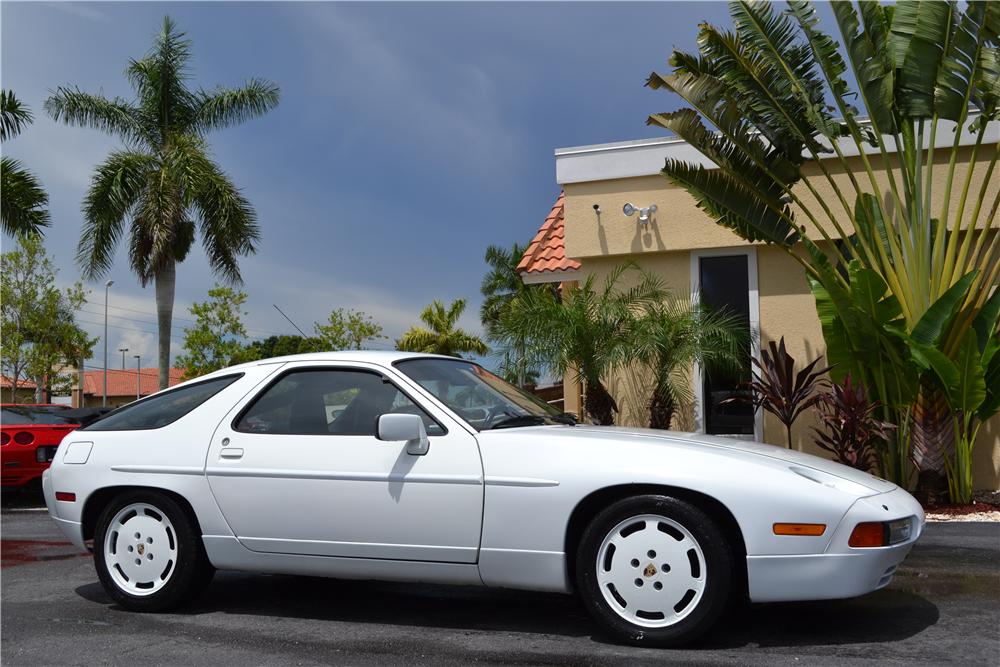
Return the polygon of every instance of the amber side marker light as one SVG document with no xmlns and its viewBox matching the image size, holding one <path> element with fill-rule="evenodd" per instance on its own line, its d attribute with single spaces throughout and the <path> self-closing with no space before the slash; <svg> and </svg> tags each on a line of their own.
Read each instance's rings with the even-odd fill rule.
<svg viewBox="0 0 1000 667">
<path fill-rule="evenodd" d="M 775 523 L 773 526 L 773 531 L 775 535 L 808 536 L 820 536 L 824 534 L 826 528 L 826 524 L 792 523 Z"/>
<path fill-rule="evenodd" d="M 75 493 L 67 492 L 56 492 L 55 497 L 57 501 L 71 502 L 75 502 L 76 498 Z"/>
<path fill-rule="evenodd" d="M 885 526 L 882 522 L 864 522 L 858 524 L 851 533 L 849 540 L 849 547 L 881 547 L 887 545 Z"/>
</svg>

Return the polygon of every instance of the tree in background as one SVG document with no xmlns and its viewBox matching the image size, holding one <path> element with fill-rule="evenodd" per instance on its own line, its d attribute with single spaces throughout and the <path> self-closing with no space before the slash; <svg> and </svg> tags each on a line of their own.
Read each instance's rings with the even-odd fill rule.
<svg viewBox="0 0 1000 667">
<path fill-rule="evenodd" d="M 213 271 L 229 283 L 239 284 L 242 280 L 237 258 L 254 253 L 260 236 L 253 207 L 210 155 L 205 135 L 261 115 L 274 108 L 280 99 L 277 85 L 254 78 L 241 88 L 191 89 L 188 85 L 191 44 L 167 16 L 153 48 L 143 59 L 130 61 L 125 73 L 136 94 L 135 102 L 85 93 L 76 88 L 58 87 L 45 103 L 46 110 L 57 121 L 99 129 L 121 138 L 126 148 L 113 152 L 95 171 L 83 208 L 84 224 L 77 256 L 87 279 L 96 279 L 110 271 L 117 246 L 127 229 L 130 265 L 142 285 L 155 284 L 157 313 L 159 388 L 167 388 L 170 363 L 170 342 L 177 264 L 185 260 L 197 234 Z"/>
<path fill-rule="evenodd" d="M 246 314 L 242 309 L 248 295 L 244 292 L 217 285 L 207 293 L 209 298 L 206 302 L 196 302 L 188 309 L 196 321 L 195 325 L 184 329 L 183 353 L 177 357 L 176 364 L 185 370 L 184 379 L 195 378 L 230 365 L 242 353 L 247 333 L 242 319 Z"/>
<path fill-rule="evenodd" d="M 0 160 L 0 226 L 4 233 L 11 235 L 22 233 L 40 233 L 43 228 L 49 226 L 48 196 L 34 175 L 28 171 L 17 161 L 4 155 Z M 0 94 L 0 141 L 5 141 L 18 135 L 33 119 L 30 110 L 19 101 L 11 90 L 2 90 Z"/>
<path fill-rule="evenodd" d="M 23 235 L 18 238 L 19 249 L 4 253 L 0 259 L 0 273 L 4 277 L 0 284 L 0 356 L 3 372 L 12 383 L 10 402 L 17 402 L 16 386 L 25 379 L 33 379 L 39 388 L 50 392 L 54 389 L 61 393 L 72 384 L 72 379 L 59 373 L 61 365 L 76 365 L 89 356 L 96 339 L 90 339 L 75 322 L 74 312 L 85 302 L 85 294 L 79 282 L 64 290 L 56 288 L 57 271 L 45 252 L 38 235 Z"/>
<path fill-rule="evenodd" d="M 347 350 L 362 350 L 366 343 L 379 340 L 389 340 L 383 333 L 383 329 L 381 325 L 373 320 L 371 316 L 361 311 L 339 308 L 331 312 L 326 323 L 314 323 L 315 338 L 319 343 L 319 349 L 324 351 Z"/>
<path fill-rule="evenodd" d="M 498 328 L 503 315 L 517 297 L 527 291 L 546 289 L 542 286 L 526 285 L 517 271 L 517 267 L 527 247 L 514 243 L 509 249 L 493 245 L 487 247 L 484 258 L 489 268 L 481 283 L 481 292 L 484 298 L 480 311 L 480 318 L 489 341 L 493 344 L 495 353 L 500 356 L 499 369 L 504 379 L 520 386 L 536 383 L 539 375 L 537 361 L 531 359 L 525 340 L 521 338 L 507 339 L 499 333 Z"/>
<path fill-rule="evenodd" d="M 587 417 L 599 424 L 612 425 L 618 406 L 602 382 L 608 374 L 629 362 L 633 355 L 636 323 L 640 313 L 660 300 L 666 293 L 656 276 L 638 270 L 632 264 L 623 264 L 614 269 L 606 278 L 602 287 L 595 288 L 595 275 L 590 275 L 582 285 L 567 287 L 560 296 L 548 291 L 528 291 L 515 300 L 503 315 L 497 328 L 498 334 L 509 340 L 523 339 L 544 361 L 546 366 L 561 376 L 571 369 L 585 384 L 585 409 Z M 638 271 L 638 283 L 630 288 L 624 288 L 620 281 L 627 271 Z"/>
<path fill-rule="evenodd" d="M 1000 2 L 831 2 L 848 60 L 835 40 L 820 30 L 818 14 L 810 2 L 792 0 L 784 13 L 768 2 L 731 2 L 732 33 L 703 23 L 698 36 L 698 54 L 673 51 L 670 74 L 651 74 L 647 85 L 676 93 L 691 107 L 648 118 L 685 140 L 719 168 L 668 160 L 662 173 L 674 184 L 687 190 L 710 217 L 746 240 L 780 246 L 803 266 L 813 290 L 835 381 L 851 375 L 879 405 L 879 417 L 895 424 L 894 445 L 880 462 L 881 474 L 904 486 L 911 482 L 911 460 L 917 461 L 922 495 L 934 500 L 947 472 L 953 502 L 971 501 L 971 451 L 979 425 L 1000 409 L 1000 345 L 997 334 L 1000 300 L 995 287 L 1000 276 L 1000 239 L 995 224 L 1000 195 L 989 193 L 1000 145 L 983 145 L 988 125 L 1000 119 Z M 987 159 L 980 186 L 971 187 L 981 156 Z M 939 142 L 942 119 L 958 126 Z M 853 103 L 856 96 L 871 117 L 864 121 Z M 971 146 L 961 146 L 963 136 L 974 138 Z"/>
<path fill-rule="evenodd" d="M 713 312 L 669 294 L 663 302 L 650 304 L 645 313 L 637 320 L 629 354 L 632 359 L 651 369 L 655 380 L 649 406 L 650 428 L 669 429 L 674 414 L 679 405 L 692 401 L 690 369 L 695 362 L 708 372 L 718 370 L 737 373 L 744 369 L 750 356 L 750 339 L 745 322 L 738 317 L 726 312 Z"/>
<path fill-rule="evenodd" d="M 230 364 L 235 364 L 277 357 L 322 351 L 324 349 L 321 341 L 315 337 L 305 337 L 298 335 L 275 335 L 259 340 L 252 341 L 243 345 L 240 351 L 230 360 Z"/>
<path fill-rule="evenodd" d="M 397 342 L 397 349 L 407 351 L 429 353 L 460 357 L 464 353 L 483 355 L 488 354 L 489 348 L 480 338 L 456 327 L 458 321 L 466 306 L 465 299 L 457 299 L 447 307 L 437 299 L 423 311 L 420 316 L 427 328 L 417 326 L 409 328 Z"/>
</svg>

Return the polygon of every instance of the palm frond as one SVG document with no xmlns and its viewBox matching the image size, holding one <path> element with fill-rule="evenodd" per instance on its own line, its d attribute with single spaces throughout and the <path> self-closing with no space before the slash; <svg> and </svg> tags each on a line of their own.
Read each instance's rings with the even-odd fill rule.
<svg viewBox="0 0 1000 667">
<path fill-rule="evenodd" d="M 194 111 L 193 126 L 198 132 L 229 127 L 263 115 L 277 106 L 280 99 L 280 90 L 276 84 L 262 79 L 251 79 L 242 88 L 221 88 L 211 91 L 199 90 L 194 96 Z"/>
<path fill-rule="evenodd" d="M 255 210 L 227 175 L 209 158 L 197 141 L 189 141 L 184 152 L 184 163 L 188 166 L 183 172 L 187 179 L 182 185 L 198 216 L 198 224 L 202 244 L 212 270 L 226 281 L 236 284 L 242 282 L 238 259 L 255 253 L 261 236 Z"/>
<path fill-rule="evenodd" d="M 662 172 L 672 182 L 684 188 L 695 197 L 696 205 L 720 224 L 733 230 L 742 237 L 750 241 L 765 241 L 789 247 L 799 239 L 800 231 L 788 222 L 791 213 L 787 209 L 781 214 L 776 213 L 767 203 L 721 170 L 709 170 L 700 165 L 692 165 L 676 159 L 669 159 Z"/>
<path fill-rule="evenodd" d="M 55 121 L 67 124 L 93 128 L 118 136 L 127 142 L 137 142 L 143 139 L 143 133 L 137 110 L 126 101 L 120 98 L 107 99 L 102 96 L 85 93 L 77 89 L 59 86 L 45 101 L 44 108 Z"/>
<path fill-rule="evenodd" d="M 18 135 L 24 128 L 33 121 L 32 112 L 9 90 L 1 90 L 0 95 L 0 142 Z"/>
<path fill-rule="evenodd" d="M 0 230 L 9 235 L 37 233 L 50 224 L 50 217 L 48 209 L 48 196 L 34 175 L 22 167 L 19 162 L 4 155 L 0 160 Z"/>
<path fill-rule="evenodd" d="M 95 169 L 91 184 L 83 204 L 83 229 L 77 254 L 77 260 L 87 278 L 95 279 L 111 269 L 115 249 L 123 231 L 124 222 L 139 201 L 146 186 L 151 173 L 156 167 L 156 160 L 147 154 L 136 152 L 118 151 L 113 153 Z"/>
</svg>

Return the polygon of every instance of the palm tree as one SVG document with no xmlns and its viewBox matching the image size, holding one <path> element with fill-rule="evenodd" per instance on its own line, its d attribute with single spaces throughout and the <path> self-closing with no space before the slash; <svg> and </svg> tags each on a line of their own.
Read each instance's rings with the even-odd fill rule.
<svg viewBox="0 0 1000 667">
<path fill-rule="evenodd" d="M 879 404 L 880 417 L 897 424 L 891 454 L 880 461 L 882 474 L 905 486 L 910 480 L 910 461 L 916 461 L 924 487 L 940 485 L 946 473 L 954 498 L 971 499 L 971 447 L 980 424 L 1000 410 L 1000 358 L 994 353 L 1000 302 L 1000 243 L 995 224 L 1000 195 L 990 191 L 1000 149 L 986 134 L 1000 119 L 1000 2 L 831 2 L 844 48 L 822 31 L 815 6 L 803 0 L 791 0 L 785 13 L 769 2 L 730 2 L 733 31 L 701 24 L 697 54 L 673 51 L 670 74 L 651 74 L 647 85 L 677 93 L 690 107 L 648 118 L 686 141 L 719 168 L 668 160 L 662 173 L 694 196 L 696 204 L 714 220 L 749 241 L 776 245 L 801 264 L 811 283 L 835 381 L 851 374 Z M 871 117 L 862 120 L 855 98 Z"/>
<path fill-rule="evenodd" d="M 690 369 L 695 363 L 710 372 L 714 370 L 735 373 L 744 370 L 750 357 L 748 328 L 742 318 L 727 312 L 714 312 L 669 295 L 664 302 L 652 304 L 636 324 L 633 347 L 631 353 L 634 360 L 652 369 L 654 380 L 649 406 L 650 428 L 669 429 L 676 407 L 691 400 Z"/>
<path fill-rule="evenodd" d="M 601 289 L 594 289 L 595 275 L 590 275 L 582 285 L 565 287 L 561 295 L 554 295 L 549 291 L 528 291 L 514 301 L 502 318 L 499 327 L 506 338 L 522 337 L 554 373 L 564 374 L 571 369 L 585 384 L 584 408 L 587 416 L 598 424 L 613 425 L 618 406 L 601 380 L 610 372 L 624 365 L 631 357 L 638 313 L 659 300 L 665 294 L 660 281 L 650 274 L 642 273 L 638 284 L 630 289 L 620 290 L 620 279 L 626 271 L 635 269 L 634 265 L 624 264 L 615 268 L 607 277 Z"/>
<path fill-rule="evenodd" d="M 497 330 L 504 313 L 518 296 L 529 290 L 545 289 L 545 286 L 526 285 L 516 270 L 527 247 L 515 243 L 509 249 L 493 245 L 487 247 L 484 258 L 490 269 L 481 282 L 481 292 L 484 298 L 480 311 L 480 316 L 490 342 L 496 346 L 501 359 L 500 366 L 504 377 L 521 386 L 538 377 L 537 365 L 528 359 L 525 342 L 522 336 L 507 341 Z"/>
<path fill-rule="evenodd" d="M 0 228 L 9 235 L 25 233 L 39 233 L 42 228 L 49 225 L 48 197 L 33 174 L 23 168 L 20 162 L 4 155 L 0 161 L 0 189 L 2 193 L 0 200 Z M 5 141 L 18 135 L 33 119 L 30 110 L 19 101 L 11 90 L 0 91 L 0 141 Z"/>
<path fill-rule="evenodd" d="M 167 16 L 152 50 L 143 59 L 131 61 L 125 72 L 137 95 L 134 102 L 85 93 L 75 88 L 58 87 L 44 105 L 54 120 L 99 129 L 121 138 L 126 147 L 112 153 L 96 169 L 83 206 L 84 224 L 77 257 L 87 279 L 97 279 L 111 268 L 118 243 L 127 229 L 130 264 L 142 285 L 155 284 L 159 346 L 159 387 L 167 387 L 176 266 L 184 260 L 198 234 L 213 271 L 225 281 L 238 285 L 242 280 L 237 258 L 254 252 L 260 236 L 254 209 L 211 156 L 204 137 L 209 131 L 224 128 L 263 114 L 276 106 L 280 95 L 276 85 L 254 78 L 241 88 L 191 89 L 187 86 L 191 44 Z"/>
<path fill-rule="evenodd" d="M 478 337 L 455 327 L 466 306 L 465 299 L 456 299 L 447 309 L 441 301 L 436 300 L 421 312 L 421 319 L 428 328 L 412 327 L 397 341 L 397 349 L 408 351 L 429 353 L 460 357 L 461 353 L 488 354 L 489 347 Z"/>
</svg>

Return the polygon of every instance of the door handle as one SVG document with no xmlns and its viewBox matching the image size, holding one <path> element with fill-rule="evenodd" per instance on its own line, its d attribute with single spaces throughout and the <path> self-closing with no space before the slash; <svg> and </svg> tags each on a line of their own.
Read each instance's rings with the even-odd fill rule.
<svg viewBox="0 0 1000 667">
<path fill-rule="evenodd" d="M 220 458 L 227 459 L 241 459 L 245 451 L 241 448 L 225 447 L 220 450 Z"/>
</svg>

